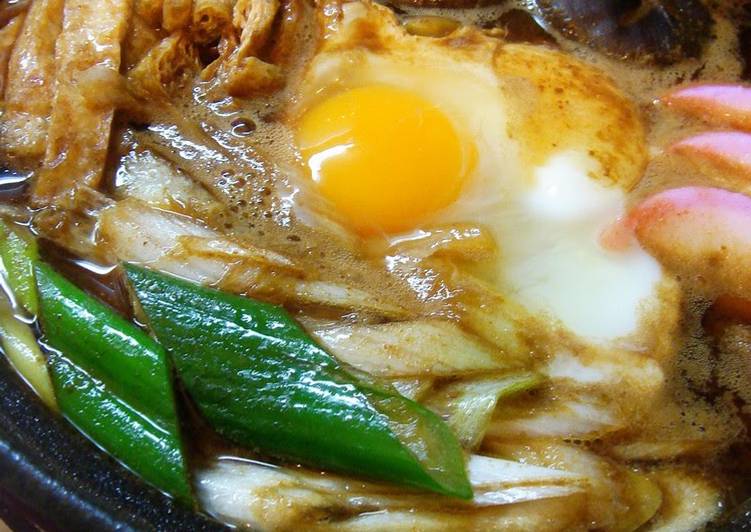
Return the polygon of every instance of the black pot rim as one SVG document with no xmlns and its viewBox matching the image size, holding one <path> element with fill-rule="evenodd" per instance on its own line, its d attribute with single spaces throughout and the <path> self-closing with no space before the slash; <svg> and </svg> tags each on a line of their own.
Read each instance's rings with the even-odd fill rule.
<svg viewBox="0 0 751 532">
<path fill-rule="evenodd" d="M 40 529 L 49 532 L 75 530 L 109 530 L 225 531 L 231 529 L 204 515 L 182 506 L 146 484 L 95 446 L 62 418 L 44 406 L 10 366 L 6 358 L 0 355 L 0 516 L 17 532 Z"/>
</svg>

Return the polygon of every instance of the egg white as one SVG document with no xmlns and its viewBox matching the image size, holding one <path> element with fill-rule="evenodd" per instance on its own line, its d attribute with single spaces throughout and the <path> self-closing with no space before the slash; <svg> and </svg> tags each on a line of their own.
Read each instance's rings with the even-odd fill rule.
<svg viewBox="0 0 751 532">
<path fill-rule="evenodd" d="M 500 77 L 494 65 L 500 41 L 478 38 L 476 34 L 458 35 L 441 40 L 407 35 L 386 8 L 360 2 L 344 3 L 341 16 L 328 30 L 324 44 L 313 59 L 300 86 L 295 115 L 331 94 L 353 87 L 384 84 L 409 90 L 436 104 L 452 122 L 462 138 L 474 145 L 477 161 L 459 200 L 425 223 L 425 227 L 439 224 L 472 222 L 490 229 L 501 251 L 488 268 L 488 277 L 499 292 L 515 299 L 533 313 L 559 324 L 590 343 L 607 344 L 636 334 L 647 313 L 660 312 L 659 287 L 665 277 L 658 263 L 634 242 L 626 251 L 608 251 L 600 243 L 600 233 L 625 211 L 626 192 L 608 176 L 601 159 L 594 156 L 592 147 L 603 141 L 592 136 L 591 146 L 582 134 L 559 149 L 547 149 L 542 157 L 528 157 L 527 139 L 513 128 L 519 113 L 514 99 L 507 97 L 514 81 Z M 380 47 L 359 46 L 362 22 L 378 28 Z M 556 109 L 549 109 L 552 127 L 556 127 Z"/>
<path fill-rule="evenodd" d="M 634 334 L 640 325 L 640 319 L 655 297 L 662 275 L 660 265 L 635 243 L 626 250 L 609 251 L 600 244 L 600 234 L 624 211 L 625 195 L 618 187 L 607 187 L 588 176 L 597 170 L 597 162 L 581 152 L 567 151 L 554 154 L 543 166 L 533 168 L 533 183 L 517 183 L 516 190 L 479 216 L 474 214 L 474 219 L 491 228 L 502 250 L 501 256 L 496 265 L 496 286 L 536 314 L 545 314 L 560 321 L 572 332 L 591 341 L 604 343 Z M 468 196 L 451 215 L 458 219 L 477 212 Z M 497 187 L 509 190 L 508 180 L 502 180 Z"/>
</svg>

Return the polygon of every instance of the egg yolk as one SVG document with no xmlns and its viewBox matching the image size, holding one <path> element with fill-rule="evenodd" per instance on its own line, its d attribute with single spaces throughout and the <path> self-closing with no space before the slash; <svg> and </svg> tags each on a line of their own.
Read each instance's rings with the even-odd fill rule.
<svg viewBox="0 0 751 532">
<path fill-rule="evenodd" d="M 395 87 L 376 85 L 346 90 L 322 101 L 305 112 L 297 123 L 297 142 L 303 159 L 320 191 L 348 221 L 351 227 L 361 234 L 392 233 L 414 228 L 432 214 L 453 202 L 459 195 L 466 177 L 473 163 L 472 158 L 451 122 L 437 106 L 415 93 Z"/>
</svg>

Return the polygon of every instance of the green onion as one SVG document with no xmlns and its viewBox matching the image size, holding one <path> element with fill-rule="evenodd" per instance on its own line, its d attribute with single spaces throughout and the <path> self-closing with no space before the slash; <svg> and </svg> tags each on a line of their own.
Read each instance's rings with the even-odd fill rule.
<svg viewBox="0 0 751 532">
<path fill-rule="evenodd" d="M 502 376 L 485 376 L 453 382 L 434 391 L 426 403 L 429 408 L 443 417 L 458 436 L 463 446 L 468 449 L 475 449 L 481 443 L 498 402 L 503 399 L 539 386 L 544 380 L 543 375 L 527 372 L 506 374 Z"/>
<path fill-rule="evenodd" d="M 0 257 L 7 273 L 7 279 L 11 289 L 19 302 L 30 314 L 37 315 L 37 292 L 33 272 L 33 262 L 38 259 L 38 252 L 36 241 L 30 237 L 22 234 L 19 230 L 15 229 L 0 221 Z"/>
<path fill-rule="evenodd" d="M 397 483 L 464 499 L 472 498 L 472 494 L 460 445 L 448 426 L 437 416 L 417 403 L 376 385 L 355 377 L 313 341 L 303 329 L 280 307 L 221 292 L 131 265 L 126 265 L 126 271 L 154 333 L 174 359 L 176 368 L 187 391 L 210 424 L 223 436 L 236 443 L 269 455 L 315 467 Z"/>
<path fill-rule="evenodd" d="M 0 341 L 3 351 L 13 366 L 45 403 L 52 408 L 57 407 L 45 359 L 38 344 L 34 333 L 30 326 L 17 318 L 11 304 L 4 296 L 0 296 Z M 37 293 L 33 273 L 33 262 L 38 256 L 36 241 L 19 230 L 0 221 L 0 258 L 5 271 L 8 284 L 18 302 L 32 315 L 37 313 Z"/>
<path fill-rule="evenodd" d="M 10 305 L 5 297 L 0 296 L 0 341 L 2 345 L 3 351 L 14 367 L 23 377 L 42 400 L 46 404 L 53 408 L 57 407 L 45 359 L 40 349 L 33 331 L 30 326 L 16 318 Z"/>
<path fill-rule="evenodd" d="M 97 444 L 150 483 L 183 501 L 191 501 L 192 497 L 179 429 L 170 365 L 162 347 L 140 329 L 122 318 L 111 309 L 85 293 L 44 263 L 37 263 L 35 270 L 39 294 L 39 316 L 47 343 L 57 351 L 50 356 L 48 363 L 60 410 L 68 419 Z"/>
</svg>

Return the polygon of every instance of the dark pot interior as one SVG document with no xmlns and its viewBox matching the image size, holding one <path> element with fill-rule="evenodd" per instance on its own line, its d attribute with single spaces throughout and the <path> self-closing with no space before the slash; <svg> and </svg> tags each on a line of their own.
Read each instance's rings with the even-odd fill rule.
<svg viewBox="0 0 751 532">
<path fill-rule="evenodd" d="M 20 379 L 4 357 L 0 357 L 0 517 L 16 532 L 39 529 L 50 532 L 74 530 L 106 531 L 113 530 L 138 530 L 222 531 L 228 528 L 207 517 L 183 507 L 146 485 L 97 448 L 59 416 L 49 411 Z"/>
</svg>

